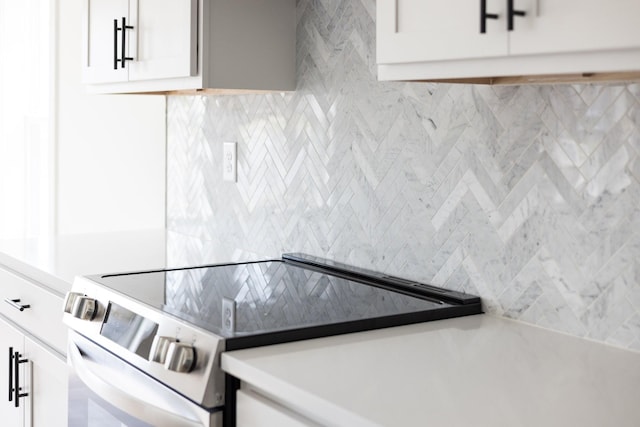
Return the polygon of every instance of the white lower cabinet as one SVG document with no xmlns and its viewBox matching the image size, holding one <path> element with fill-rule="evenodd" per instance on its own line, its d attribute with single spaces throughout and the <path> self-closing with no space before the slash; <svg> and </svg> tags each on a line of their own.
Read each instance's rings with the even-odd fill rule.
<svg viewBox="0 0 640 427">
<path fill-rule="evenodd" d="M 0 406 L 0 416 L 2 427 L 62 427 L 67 425 L 67 373 L 66 364 L 63 356 L 28 336 L 4 318 L 0 318 L 0 341 L 3 345 L 0 361 L 0 383 L 4 385 L 5 391 Z M 16 356 L 19 362 L 16 369 Z"/>
<path fill-rule="evenodd" d="M 290 427 L 315 427 L 320 425 L 313 422 L 301 415 L 289 409 L 249 388 L 244 388 L 237 391 L 236 402 L 236 427 L 262 427 L 267 426 Z"/>
<path fill-rule="evenodd" d="M 67 370 L 64 352 L 66 348 L 66 331 L 61 319 L 62 305 L 62 296 L 46 287 L 13 270 L 0 266 L 0 387 L 4 391 L 0 398 L 0 426 L 5 427 L 60 427 L 67 426 Z M 18 403 L 16 407 L 16 393 Z"/>
<path fill-rule="evenodd" d="M 29 374 L 25 377 L 30 387 L 30 398 L 26 407 L 25 426 L 36 427 L 67 427 L 68 393 L 68 371 L 64 357 L 52 351 L 30 338 L 25 338 L 25 358 L 30 360 Z"/>
</svg>

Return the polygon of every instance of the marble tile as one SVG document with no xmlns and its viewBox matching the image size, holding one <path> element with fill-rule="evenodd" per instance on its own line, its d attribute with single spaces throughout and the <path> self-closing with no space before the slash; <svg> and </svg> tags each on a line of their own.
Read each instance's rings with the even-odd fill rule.
<svg viewBox="0 0 640 427">
<path fill-rule="evenodd" d="M 639 351 L 640 345 L 640 83 L 512 86 L 502 87 L 376 81 L 375 55 L 375 1 L 297 0 L 297 90 L 291 93 L 232 96 L 168 97 L 167 225 L 173 236 L 168 245 L 169 260 L 182 265 L 276 257 L 286 251 L 300 251 L 480 295 L 488 312 Z M 222 182 L 222 144 L 225 140 L 238 142 L 238 183 Z"/>
<path fill-rule="evenodd" d="M 525 312 L 532 306 L 543 293 L 543 289 L 535 282 L 526 288 L 526 290 L 516 299 L 510 303 L 509 308 L 504 314 L 507 317 L 516 319 L 522 317 Z"/>
</svg>

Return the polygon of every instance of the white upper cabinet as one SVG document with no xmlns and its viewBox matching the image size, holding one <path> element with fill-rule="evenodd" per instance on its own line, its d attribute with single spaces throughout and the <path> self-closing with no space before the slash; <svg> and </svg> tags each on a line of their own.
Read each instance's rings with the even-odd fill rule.
<svg viewBox="0 0 640 427">
<path fill-rule="evenodd" d="M 509 32 L 510 55 L 590 51 L 636 48 L 640 47 L 640 1 L 636 0 L 514 0 L 514 8 L 528 11 L 528 16 L 514 18 L 514 29 Z"/>
<path fill-rule="evenodd" d="M 220 91 L 269 90 L 286 91 L 295 89 L 295 0 L 84 0 L 85 9 L 83 30 L 84 44 L 83 78 L 90 92 L 98 93 L 165 92 L 211 89 Z"/>
<path fill-rule="evenodd" d="M 538 76 L 531 81 L 568 77 L 564 80 L 591 78 L 599 72 L 604 79 L 620 76 L 627 78 L 640 75 L 640 1 L 636 0 L 377 0 L 377 50 L 378 76 L 380 80 L 436 80 L 494 82 L 499 78 L 506 78 L 505 83 L 526 82 L 513 79 L 522 76 Z"/>
<path fill-rule="evenodd" d="M 132 58 L 129 64 L 129 80 L 134 81 L 193 76 L 197 75 L 197 0 L 130 0 L 133 6 L 130 10 L 131 21 L 135 31 L 131 31 L 128 49 Z"/>
<path fill-rule="evenodd" d="M 425 61 L 433 61 L 506 55 L 508 47 L 506 28 L 496 19 L 487 18 L 485 34 L 480 32 L 481 1 L 457 0 L 378 0 L 377 5 L 378 24 L 377 29 L 377 59 L 379 63 L 403 63 Z M 502 0 L 486 0 L 486 14 L 504 14 L 504 5 Z"/>
<path fill-rule="evenodd" d="M 198 9 L 197 0 L 86 0 L 84 32 L 85 38 L 84 83 L 107 83 L 195 76 L 197 72 L 197 32 L 198 26 L 197 15 Z"/>
<path fill-rule="evenodd" d="M 90 83 L 123 82 L 128 80 L 128 70 L 120 66 L 120 61 L 122 49 L 121 42 L 121 36 L 119 28 L 122 18 L 126 19 L 129 14 L 128 0 L 85 0 L 85 8 L 83 28 L 84 43 L 83 68 L 83 82 Z"/>
</svg>

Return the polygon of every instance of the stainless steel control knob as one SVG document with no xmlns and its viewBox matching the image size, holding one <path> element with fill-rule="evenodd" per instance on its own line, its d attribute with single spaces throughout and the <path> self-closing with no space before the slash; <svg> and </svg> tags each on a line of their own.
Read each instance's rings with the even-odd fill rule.
<svg viewBox="0 0 640 427">
<path fill-rule="evenodd" d="M 75 292 L 67 292 L 66 295 L 64 303 L 64 312 L 67 313 L 71 314 L 73 310 L 74 305 L 77 299 L 85 296 L 84 294 Z"/>
<path fill-rule="evenodd" d="M 178 342 L 171 342 L 169 345 L 164 366 L 166 369 L 178 372 L 189 372 L 194 368 L 196 359 L 196 353 L 195 348 L 187 344 Z"/>
<path fill-rule="evenodd" d="M 80 296 L 75 298 L 71 314 L 75 317 L 82 320 L 93 320 L 97 312 L 97 302 L 95 299 L 83 296 Z"/>
<path fill-rule="evenodd" d="M 150 351 L 149 357 L 149 361 L 159 363 L 164 365 L 166 358 L 170 344 L 177 341 L 175 338 L 163 336 L 156 335 L 153 340 Z"/>
</svg>

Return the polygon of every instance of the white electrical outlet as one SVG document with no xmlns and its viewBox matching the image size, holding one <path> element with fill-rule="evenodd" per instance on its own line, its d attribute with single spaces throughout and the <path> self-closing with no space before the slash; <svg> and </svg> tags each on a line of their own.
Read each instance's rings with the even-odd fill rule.
<svg viewBox="0 0 640 427">
<path fill-rule="evenodd" d="M 231 333 L 235 333 L 236 315 L 236 305 L 235 300 L 224 297 L 222 299 L 222 330 Z"/>
<path fill-rule="evenodd" d="M 223 147 L 223 181 L 237 182 L 237 142 L 224 142 Z"/>
</svg>

